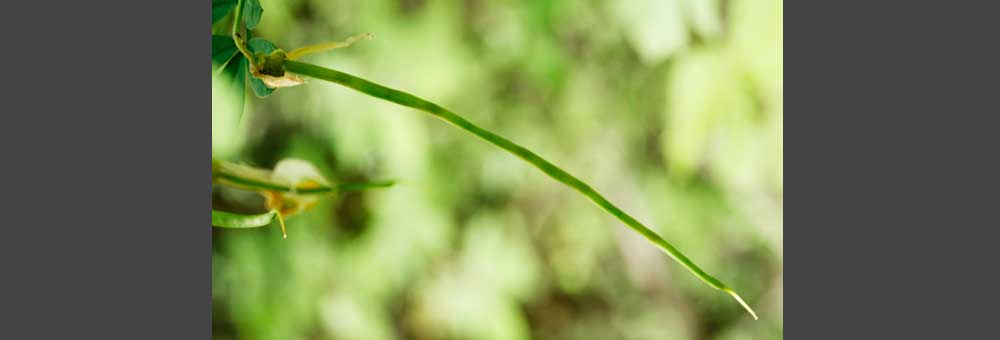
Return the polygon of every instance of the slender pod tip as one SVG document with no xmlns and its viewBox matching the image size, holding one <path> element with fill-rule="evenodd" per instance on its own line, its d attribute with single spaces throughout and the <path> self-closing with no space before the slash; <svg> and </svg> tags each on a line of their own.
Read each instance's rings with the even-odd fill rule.
<svg viewBox="0 0 1000 340">
<path fill-rule="evenodd" d="M 283 235 L 283 239 L 287 239 L 286 227 L 280 212 L 276 212 L 276 215 L 278 220 L 281 227 L 282 235 Z"/>
<path fill-rule="evenodd" d="M 736 292 L 729 288 L 728 288 L 721 289 L 729 294 L 739 302 L 751 315 L 754 319 L 754 320 L 758 320 L 758 317 L 754 311 Z"/>
</svg>

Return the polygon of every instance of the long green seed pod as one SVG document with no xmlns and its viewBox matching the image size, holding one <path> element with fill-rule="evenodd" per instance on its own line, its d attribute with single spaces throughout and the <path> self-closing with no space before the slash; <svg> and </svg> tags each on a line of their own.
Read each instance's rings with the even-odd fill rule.
<svg viewBox="0 0 1000 340">
<path fill-rule="evenodd" d="M 276 218 L 279 222 L 282 230 L 282 234 L 286 237 L 284 221 L 280 213 L 276 210 L 271 210 L 265 213 L 259 214 L 241 214 L 216 210 L 212 209 L 212 225 L 225 228 L 255 228 L 268 225 Z"/>
<path fill-rule="evenodd" d="M 550 177 L 576 190 L 654 244 L 695 275 L 710 286 L 727 293 L 735 299 L 757 320 L 756 314 L 737 293 L 717 279 L 704 271 L 667 241 L 613 204 L 587 184 L 529 150 L 503 137 L 486 130 L 435 104 L 405 92 L 383 86 L 349 74 L 315 65 L 286 59 L 284 65 L 287 71 L 339 84 L 371 96 L 429 113 L 511 153 L 534 166 Z"/>
<path fill-rule="evenodd" d="M 316 184 L 308 186 L 294 186 L 282 181 L 277 180 L 272 176 L 270 171 L 236 163 L 229 162 L 213 158 L 213 182 L 236 188 L 253 191 L 271 191 L 306 195 L 313 194 L 342 193 L 395 186 L 396 180 L 387 180 L 372 182 L 351 182 L 328 185 Z"/>
</svg>

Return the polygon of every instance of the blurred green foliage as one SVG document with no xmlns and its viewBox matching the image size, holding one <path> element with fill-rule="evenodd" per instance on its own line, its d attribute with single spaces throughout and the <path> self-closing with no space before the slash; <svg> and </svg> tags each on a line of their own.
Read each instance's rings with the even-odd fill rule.
<svg viewBox="0 0 1000 340">
<path fill-rule="evenodd" d="M 782 161 L 782 2 L 771 0 L 499 1 L 363 0 L 261 0 L 263 14 L 254 33 L 287 49 L 372 31 L 376 39 L 304 59 L 344 71 L 427 98 L 529 148 L 582 178 L 670 241 L 702 267 L 740 292 L 762 318 L 755 322 L 727 296 L 709 288 L 654 247 L 582 197 L 506 153 L 426 115 L 320 81 L 278 91 L 266 98 L 249 97 L 244 115 L 236 118 L 224 104 L 213 101 L 213 155 L 269 169 L 286 156 L 309 160 L 332 180 L 357 182 L 391 178 L 402 180 L 394 188 L 346 194 L 287 221 L 289 237 L 282 240 L 278 227 L 238 230 L 213 228 L 213 334 L 216 339 L 770 339 L 783 338 Z"/>
</svg>

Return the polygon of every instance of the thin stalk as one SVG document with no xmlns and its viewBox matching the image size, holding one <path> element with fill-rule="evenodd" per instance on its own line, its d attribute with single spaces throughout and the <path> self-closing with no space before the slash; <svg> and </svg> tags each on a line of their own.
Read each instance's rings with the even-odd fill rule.
<svg viewBox="0 0 1000 340">
<path fill-rule="evenodd" d="M 235 44 L 240 52 L 246 57 L 252 70 L 256 71 L 257 62 L 253 55 L 246 46 L 246 42 L 241 35 L 240 26 L 243 21 L 243 14 L 244 0 L 238 0 L 235 8 L 233 26 L 231 32 L 231 34 Z"/>
<path fill-rule="evenodd" d="M 503 137 L 486 130 L 443 108 L 438 105 L 405 92 L 386 87 L 346 73 L 315 65 L 286 59 L 284 65 L 287 71 L 339 84 L 371 96 L 423 111 L 454 125 L 472 134 L 509 152 L 534 166 L 550 177 L 574 189 L 637 232 L 665 252 L 680 264 L 710 286 L 727 293 L 735 299 L 757 320 L 756 314 L 737 293 L 717 279 L 704 271 L 667 241 L 616 206 L 587 184 L 531 151 Z"/>
<path fill-rule="evenodd" d="M 325 51 L 333 49 L 345 48 L 350 46 L 356 42 L 363 39 L 372 39 L 372 33 L 363 33 L 348 38 L 343 41 L 338 41 L 319 44 L 306 46 L 299 48 L 287 53 L 287 59 L 294 60 L 306 55 Z"/>
</svg>

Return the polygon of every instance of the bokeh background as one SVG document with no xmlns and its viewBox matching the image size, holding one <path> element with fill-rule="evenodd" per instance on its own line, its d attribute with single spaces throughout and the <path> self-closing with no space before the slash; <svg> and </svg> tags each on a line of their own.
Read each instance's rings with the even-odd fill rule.
<svg viewBox="0 0 1000 340">
<path fill-rule="evenodd" d="M 213 229 L 212 282 L 213 336 L 217 339 L 770 339 L 783 338 L 782 161 L 782 2 L 771 0 L 637 0 L 633 1 L 517 0 L 261 0 L 265 13 L 255 33 L 287 50 L 369 31 L 376 37 L 348 48 L 305 57 L 306 61 L 348 72 L 428 99 L 531 149 L 584 180 L 666 238 L 705 269 L 740 292 L 762 317 L 755 322 L 734 300 L 709 287 L 588 200 L 507 153 L 428 115 L 317 80 L 259 99 L 248 93 L 247 110 L 239 126 L 213 116 L 213 156 L 268 168 L 287 156 L 310 160 L 334 181 L 401 180 L 397 186 L 322 200 L 314 210 L 288 219 L 289 237 L 282 240 L 278 226 L 245 230 Z"/>
</svg>

